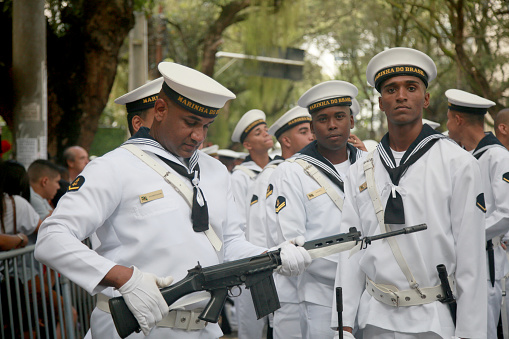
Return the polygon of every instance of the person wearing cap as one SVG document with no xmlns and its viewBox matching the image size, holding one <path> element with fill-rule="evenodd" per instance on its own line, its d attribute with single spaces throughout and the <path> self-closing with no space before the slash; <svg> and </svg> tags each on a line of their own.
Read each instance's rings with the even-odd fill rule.
<svg viewBox="0 0 509 339">
<path fill-rule="evenodd" d="M 218 154 L 219 146 L 217 145 L 212 145 L 210 146 L 201 148 L 201 151 L 206 154 L 217 159 L 219 158 Z"/>
<path fill-rule="evenodd" d="M 266 199 L 267 219 L 270 225 L 269 214 L 273 216 L 278 235 L 277 242 L 301 235 L 308 239 L 315 239 L 339 234 L 344 195 L 343 186 L 349 166 L 364 154 L 347 142 L 354 124 L 353 115 L 350 107 L 358 92 L 355 86 L 345 81 L 333 80 L 316 85 L 304 93 L 298 101 L 299 106 L 307 109 L 312 118 L 310 126 L 316 139 L 277 167 L 269 179 L 273 191 Z M 334 334 L 330 327 L 331 308 L 332 304 L 331 298 L 338 261 L 338 254 L 324 258 L 316 259 L 296 281 L 297 296 L 294 295 L 300 317 L 300 328 L 291 330 L 301 330 L 296 335 L 305 338 L 332 338 Z"/>
<path fill-rule="evenodd" d="M 238 152 L 228 149 L 219 149 L 217 152 L 219 160 L 220 161 L 225 165 L 230 173 L 232 172 L 234 167 L 236 166 L 235 161 L 240 158 L 240 154 Z"/>
<path fill-rule="evenodd" d="M 251 201 L 248 213 L 248 220 L 246 230 L 246 237 L 248 241 L 260 246 L 272 247 L 277 238 L 276 229 L 269 229 L 268 217 L 274 219 L 272 215 L 268 216 L 266 212 L 266 198 L 272 194 L 272 187 L 269 183 L 269 178 L 278 165 L 301 149 L 314 139 L 310 127 L 311 116 L 305 108 L 296 106 L 281 116 L 268 130 L 269 135 L 275 136 L 281 146 L 281 156 L 277 156 L 265 166 L 263 170 L 257 177 L 253 185 Z M 288 297 L 290 291 L 277 283 L 280 276 L 274 276 L 275 281 L 281 306 L 274 314 L 273 333 L 273 338 L 295 338 L 294 333 L 300 333 L 298 305 L 295 301 L 296 293 L 290 293 L 292 297 Z M 297 312 L 290 307 L 297 304 Z"/>
<path fill-rule="evenodd" d="M 247 215 L 250 204 L 251 192 L 255 180 L 258 175 L 269 162 L 270 158 L 268 152 L 273 146 L 272 136 L 268 135 L 265 112 L 257 109 L 253 109 L 245 113 L 238 122 L 232 134 L 232 141 L 241 143 L 248 150 L 249 154 L 241 164 L 234 167 L 232 173 L 232 187 L 234 199 L 244 223 L 244 232 L 248 225 Z M 257 320 L 250 291 L 243 289 L 241 295 L 237 298 L 235 303 L 238 319 L 238 333 L 239 339 L 251 339 L 261 338 L 264 326 L 266 322 L 266 318 Z"/>
<path fill-rule="evenodd" d="M 497 327 L 500 316 L 502 297 L 501 279 L 509 272 L 509 264 L 505 250 L 500 244 L 502 236 L 509 231 L 509 197 L 507 193 L 509 188 L 509 152 L 497 138 L 490 132 L 484 133 L 484 118 L 488 108 L 495 105 L 495 103 L 482 97 L 457 89 L 449 89 L 445 93 L 449 103 L 447 117 L 447 127 L 449 131 L 449 137 L 458 142 L 479 161 L 481 171 L 486 207 L 486 245 L 488 288 L 488 339 L 497 339 Z"/>
<path fill-rule="evenodd" d="M 134 135 L 143 126 L 150 128 L 154 118 L 154 105 L 158 97 L 158 95 L 161 90 L 164 78 L 160 77 L 145 84 L 121 96 L 114 100 L 115 104 L 126 105 L 128 129 L 131 135 Z"/>
<path fill-rule="evenodd" d="M 265 120 L 266 117 L 264 112 L 255 108 L 245 113 L 238 122 L 233 132 L 231 140 L 242 144 L 247 150 L 249 154 L 241 164 L 233 168 L 232 175 L 232 185 L 235 202 L 243 219 L 247 221 L 247 212 L 251 197 L 250 190 L 256 177 L 271 160 L 267 152 L 273 147 L 273 139 L 268 133 L 268 128 Z"/>
<path fill-rule="evenodd" d="M 415 49 L 397 47 L 381 52 L 372 58 L 366 69 L 367 82 L 380 93 L 379 106 L 387 117 L 388 131 L 374 151 L 370 152 L 364 159 L 351 166 L 348 180 L 345 185 L 346 196 L 341 227 L 343 233 L 354 226 L 364 237 L 426 223 L 427 230 L 376 242 L 341 262 L 341 275 L 337 277 L 337 285 L 342 286 L 343 304 L 342 320 L 345 338 L 353 338 L 352 331 L 356 326 L 363 331 L 363 338 L 449 338 L 453 336 L 464 338 L 486 338 L 487 310 L 484 217 L 485 206 L 479 165 L 473 157 L 451 140 L 422 122 L 422 111 L 429 106 L 430 96 L 426 87 L 437 75 L 436 66 L 430 57 Z M 457 304 L 455 323 L 448 305 L 440 301 L 444 293 L 437 271 L 437 265 L 445 265 Z M 332 318 L 331 326 L 337 327 L 337 316 Z"/>
<path fill-rule="evenodd" d="M 197 150 L 206 137 L 208 128 L 226 102 L 234 98 L 234 94 L 214 80 L 196 70 L 174 63 L 162 62 L 157 67 L 165 79 L 155 105 L 154 121 L 151 128 L 141 127 L 137 133 L 120 147 L 92 161 L 71 184 L 68 193 L 63 196 L 56 210 L 41 226 L 35 252 L 37 259 L 72 280 L 97 297 L 97 304 L 91 316 L 91 328 L 88 335 L 94 338 L 118 338 L 108 304 L 109 297 L 122 296 L 144 333 L 132 334 L 131 338 L 141 338 L 145 335 L 151 338 L 217 338 L 223 335 L 218 325 L 206 323 L 196 318 L 208 300 L 196 301 L 188 300 L 176 317 L 176 311 L 170 311 L 159 289 L 183 278 L 198 262 L 205 267 L 240 258 L 260 254 L 267 249 L 247 242 L 240 227 L 241 221 L 236 211 L 231 191 L 230 175 L 219 161 Z M 281 246 L 282 265 L 276 269 L 283 274 L 299 274 L 310 261 L 309 253 L 289 242 Z M 95 232 L 100 243 L 94 252 L 81 242 Z M 302 239 L 297 239 L 294 243 L 302 243 Z"/>
<path fill-rule="evenodd" d="M 508 150 L 509 148 L 509 108 L 506 108 L 499 111 L 496 116 L 494 122 L 495 134 L 497 138 Z"/>
</svg>

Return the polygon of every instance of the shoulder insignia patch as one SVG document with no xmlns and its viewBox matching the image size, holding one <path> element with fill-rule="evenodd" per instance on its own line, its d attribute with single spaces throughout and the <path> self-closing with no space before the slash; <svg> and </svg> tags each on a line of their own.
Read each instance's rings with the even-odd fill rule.
<svg viewBox="0 0 509 339">
<path fill-rule="evenodd" d="M 75 191 L 79 190 L 84 183 L 85 182 L 85 178 L 84 177 L 80 175 L 69 185 L 68 191 Z"/>
<path fill-rule="evenodd" d="M 486 213 L 486 210 L 484 197 L 484 193 L 482 193 L 478 195 L 476 199 L 476 206 L 484 213 Z"/>
<path fill-rule="evenodd" d="M 276 214 L 278 214 L 286 205 L 286 201 L 285 197 L 281 196 L 278 196 L 277 201 L 276 199 L 275 210 Z"/>
<path fill-rule="evenodd" d="M 269 184 L 266 191 L 266 198 L 268 198 L 271 194 L 272 196 L 273 190 L 273 185 L 271 184 Z"/>
<path fill-rule="evenodd" d="M 257 203 L 258 202 L 258 198 L 257 195 L 253 195 L 250 203 L 251 206 Z"/>
<path fill-rule="evenodd" d="M 507 182 L 508 184 L 509 182 L 509 172 L 508 172 L 504 174 L 503 175 L 503 181 Z"/>
</svg>

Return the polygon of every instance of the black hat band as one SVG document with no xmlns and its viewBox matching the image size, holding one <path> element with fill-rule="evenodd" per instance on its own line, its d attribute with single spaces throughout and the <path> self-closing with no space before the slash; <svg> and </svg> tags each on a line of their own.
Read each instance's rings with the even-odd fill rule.
<svg viewBox="0 0 509 339">
<path fill-rule="evenodd" d="M 266 124 L 265 120 L 261 119 L 257 119 L 259 120 L 256 120 L 251 123 L 245 128 L 240 137 L 240 142 L 243 143 L 248 134 L 255 128 L 259 125 L 264 124 Z"/>
<path fill-rule="evenodd" d="M 304 116 L 302 117 L 298 117 L 293 119 L 287 123 L 285 124 L 274 133 L 277 140 L 284 132 L 300 124 L 307 122 L 311 122 L 312 118 L 308 116 Z"/>
<path fill-rule="evenodd" d="M 381 70 L 375 74 L 375 87 L 380 94 L 380 85 L 386 80 L 392 77 L 405 75 L 418 77 L 422 80 L 427 88 L 428 86 L 428 77 L 425 71 L 421 68 L 416 66 L 408 65 L 403 65 L 399 66 L 392 66 Z"/>
<path fill-rule="evenodd" d="M 448 107 L 451 111 L 452 110 L 459 112 L 470 114 L 474 114 L 483 115 L 487 113 L 487 108 L 477 108 L 461 106 L 450 103 L 449 102 Z"/>
<path fill-rule="evenodd" d="M 162 88 L 164 92 L 171 100 L 179 105 L 183 108 L 190 112 L 203 117 L 208 118 L 213 118 L 217 116 L 220 108 L 217 108 L 203 105 L 192 100 L 178 93 L 172 89 L 164 81 Z"/>
<path fill-rule="evenodd" d="M 314 103 L 308 106 L 308 110 L 310 114 L 311 114 L 317 111 L 328 107 L 337 106 L 351 106 L 352 104 L 352 98 L 350 97 L 335 97 L 333 98 L 325 99 Z"/>
<path fill-rule="evenodd" d="M 141 111 L 148 109 L 153 108 L 155 104 L 155 102 L 158 98 L 158 94 L 155 94 L 150 96 L 131 102 L 127 103 L 126 106 L 127 113 L 133 113 Z"/>
</svg>

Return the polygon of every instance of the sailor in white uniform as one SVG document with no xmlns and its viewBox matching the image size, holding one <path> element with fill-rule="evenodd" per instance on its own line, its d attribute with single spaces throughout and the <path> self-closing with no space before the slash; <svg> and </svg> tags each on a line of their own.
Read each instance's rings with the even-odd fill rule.
<svg viewBox="0 0 509 339">
<path fill-rule="evenodd" d="M 269 186 L 269 179 L 275 168 L 282 162 L 314 140 L 310 127 L 311 116 L 306 109 L 299 106 L 296 106 L 281 116 L 268 130 L 269 135 L 275 136 L 281 146 L 281 156 L 277 156 L 265 166 L 262 172 L 258 175 L 253 184 L 251 202 L 248 211 L 248 219 L 246 231 L 246 239 L 257 246 L 273 247 L 271 244 L 277 245 L 277 238 L 268 234 L 266 218 L 266 196 L 271 194 L 271 186 Z"/>
<path fill-rule="evenodd" d="M 339 234 L 344 194 L 343 187 L 346 173 L 350 164 L 355 162 L 363 153 L 348 143 L 349 132 L 354 125 L 353 116 L 350 107 L 358 92 L 356 87 L 348 82 L 333 80 L 316 85 L 301 96 L 299 106 L 307 108 L 312 117 L 311 127 L 316 139 L 276 168 L 269 181 L 273 188 L 273 192 L 267 199 L 266 206 L 275 216 L 279 241 L 300 235 L 313 239 Z M 338 259 L 338 254 L 320 259 L 316 259 L 296 282 L 297 286 L 292 286 L 296 281 L 287 280 L 283 282 L 278 280 L 278 290 L 288 288 L 287 303 L 293 296 L 294 302 L 298 302 L 301 338 L 332 338 L 334 334 L 330 327 L 331 308 L 332 302 L 331 298 Z M 298 292 L 297 299 L 293 293 L 296 288 Z"/>
<path fill-rule="evenodd" d="M 159 77 L 121 96 L 114 100 L 115 104 L 125 105 L 127 113 L 127 123 L 130 134 L 133 135 L 142 127 L 151 127 L 154 117 L 154 108 L 155 102 L 158 98 L 158 95 L 164 81 L 164 77 Z"/>
<path fill-rule="evenodd" d="M 271 160 L 268 153 L 269 149 L 273 147 L 273 141 L 272 137 L 268 132 L 265 113 L 257 109 L 253 109 L 245 113 L 237 124 L 232 134 L 232 141 L 242 143 L 244 147 L 248 150 L 249 154 L 241 164 L 234 167 L 232 173 L 232 191 L 236 205 L 243 221 L 243 230 L 246 231 L 248 210 L 251 202 L 253 185 L 256 178 L 263 169 Z M 238 333 L 239 339 L 258 339 L 262 337 L 263 329 L 267 322 L 267 318 L 257 319 L 250 291 L 242 288 L 241 295 L 234 300 L 238 319 Z"/>
<path fill-rule="evenodd" d="M 428 83 L 436 77 L 436 65 L 426 54 L 410 48 L 393 48 L 377 54 L 368 64 L 366 74 L 368 83 L 380 92 L 379 105 L 387 116 L 389 132 L 383 137 L 379 145 L 362 160 L 351 166 L 345 192 L 346 196 L 341 227 L 343 232 L 354 226 L 364 237 L 425 223 L 428 228 L 424 231 L 379 241 L 343 260 L 337 285 L 343 287 L 343 333 L 345 338 L 353 338 L 351 331 L 357 325 L 363 332 L 363 338 L 450 338 L 454 336 L 464 338 L 486 338 L 486 312 L 487 312 L 484 216 L 485 208 L 479 164 L 471 155 L 445 136 L 422 124 L 422 112 L 429 104 L 429 94 L 426 90 Z M 444 294 L 437 271 L 439 264 L 445 265 L 457 304 L 456 328 L 448 305 L 439 301 Z M 332 317 L 332 327 L 337 326 L 337 317 Z"/>
<path fill-rule="evenodd" d="M 207 129 L 227 100 L 235 98 L 234 94 L 214 80 L 195 70 L 174 63 L 164 62 L 159 64 L 159 69 L 165 80 L 155 106 L 154 122 L 150 130 L 144 127 L 121 147 L 95 160 L 76 178 L 52 215 L 41 226 L 35 252 L 36 259 L 53 268 L 99 298 L 91 317 L 91 328 L 87 337 L 98 338 L 118 338 L 108 307 L 108 298 L 122 295 L 127 305 L 138 321 L 143 332 L 130 337 L 137 338 L 217 338 L 223 335 L 218 325 L 204 322 L 196 318 L 208 300 L 188 300 L 183 310 L 170 311 L 158 289 L 183 278 L 198 262 L 204 267 L 235 259 L 262 253 L 266 248 L 253 245 L 245 240 L 231 192 L 230 175 L 220 162 L 197 150 L 207 135 Z M 302 247 L 286 244 L 282 247 L 283 265 L 278 268 L 283 274 L 295 274 L 304 269 L 309 259 Z M 96 231 L 101 245 L 93 251 L 80 242 Z"/>
<path fill-rule="evenodd" d="M 251 191 L 253 183 L 257 176 L 270 161 L 268 152 L 273 146 L 273 139 L 269 134 L 264 111 L 253 109 L 244 114 L 237 124 L 231 138 L 233 142 L 240 142 L 248 150 L 249 154 L 241 164 L 233 168 L 232 175 L 232 185 L 235 202 L 239 209 L 240 214 L 243 219 L 247 221 L 247 212 L 250 205 Z"/>
<path fill-rule="evenodd" d="M 301 149 L 314 139 L 310 126 L 311 117 L 306 109 L 298 106 L 291 109 L 282 116 L 269 128 L 268 133 L 276 138 L 279 142 L 281 146 L 281 156 L 276 156 L 263 170 L 257 177 L 253 185 L 251 202 L 248 212 L 248 221 L 246 231 L 246 237 L 248 241 L 260 246 L 267 246 L 277 240 L 277 235 L 274 230 L 269 230 L 268 218 L 274 219 L 275 215 L 273 207 L 269 212 L 271 215 L 267 216 L 265 203 L 267 198 L 272 192 L 272 185 L 269 185 L 269 178 L 277 166 L 287 158 L 288 158 Z M 277 319 L 285 322 L 282 326 L 278 323 L 277 329 L 271 324 L 274 329 L 273 334 L 274 338 L 296 338 L 290 334 L 294 332 L 300 335 L 299 314 L 293 310 L 290 312 L 285 312 L 287 301 L 286 295 L 287 290 L 278 288 L 278 294 L 281 306 L 275 313 Z M 274 277 L 276 285 L 279 278 L 276 274 Z M 296 294 L 291 294 L 294 299 Z M 283 313 L 283 318 L 279 317 Z M 295 320 L 292 324 L 292 319 Z"/>
<path fill-rule="evenodd" d="M 482 97 L 458 89 L 448 89 L 445 94 L 449 102 L 447 127 L 449 131 L 449 137 L 458 142 L 478 160 L 480 165 L 486 206 L 486 249 L 488 285 L 488 339 L 497 339 L 497 327 L 500 317 L 502 297 L 501 279 L 509 272 L 509 262 L 507 258 L 505 249 L 500 245 L 502 236 L 509 231 L 509 166 L 509 152 L 491 132 L 484 133 L 484 118 L 488 108 L 495 105 L 495 103 Z"/>
</svg>

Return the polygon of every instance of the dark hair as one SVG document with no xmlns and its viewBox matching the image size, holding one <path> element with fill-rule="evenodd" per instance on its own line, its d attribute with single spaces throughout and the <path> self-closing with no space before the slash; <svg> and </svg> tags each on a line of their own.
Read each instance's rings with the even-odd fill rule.
<svg viewBox="0 0 509 339">
<path fill-rule="evenodd" d="M 127 114 L 127 122 L 129 131 L 131 135 L 131 136 L 135 134 L 134 129 L 132 124 L 132 120 L 135 116 L 139 116 L 144 120 L 145 120 L 147 115 L 148 109 L 143 110 L 134 112 L 131 112 Z"/>
<path fill-rule="evenodd" d="M 3 200 L 4 193 L 11 195 L 20 195 L 28 201 L 30 200 L 30 187 L 27 172 L 22 164 L 14 160 L 0 161 L 0 218 L 3 218 L 4 209 Z"/>
<path fill-rule="evenodd" d="M 53 178 L 60 174 L 59 167 L 55 164 L 48 160 L 38 159 L 33 162 L 29 166 L 27 171 L 30 182 L 36 182 L 40 177 L 47 176 Z"/>
</svg>

